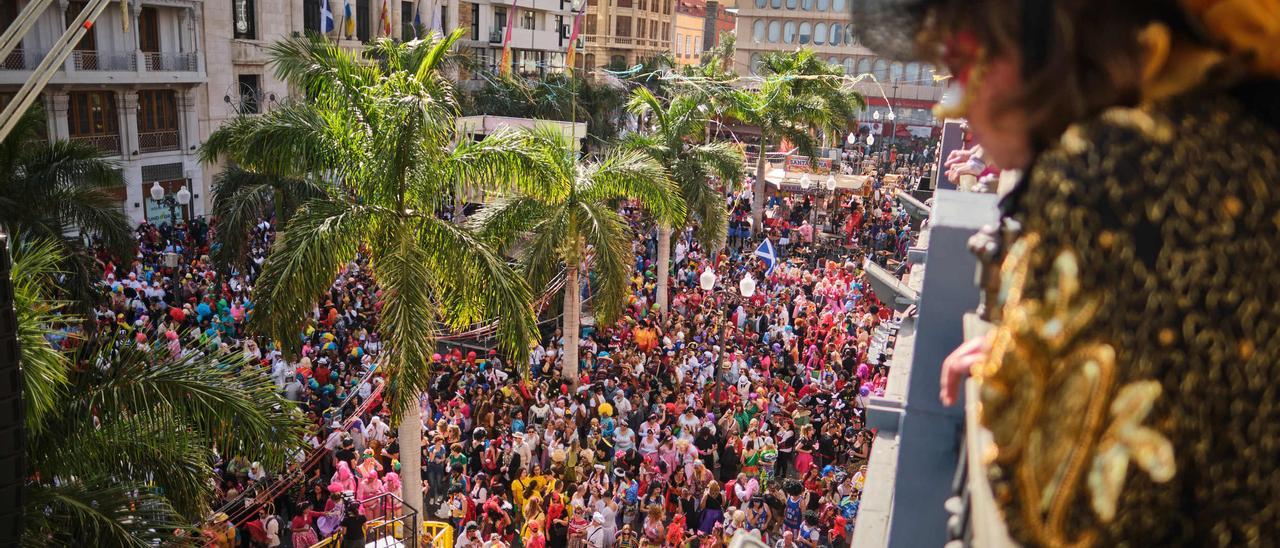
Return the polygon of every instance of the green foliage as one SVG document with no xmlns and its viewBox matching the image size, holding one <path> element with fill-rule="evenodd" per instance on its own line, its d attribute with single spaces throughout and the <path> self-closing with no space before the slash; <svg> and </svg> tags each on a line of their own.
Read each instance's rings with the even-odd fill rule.
<svg viewBox="0 0 1280 548">
<path fill-rule="evenodd" d="M 317 194 L 299 202 L 271 248 L 254 293 L 256 306 L 249 328 L 278 340 L 287 351 L 295 351 L 313 305 L 329 287 L 337 271 L 362 252 L 369 256 L 384 296 L 379 329 L 387 346 L 382 365 L 391 376 L 387 399 L 397 414 L 429 385 L 432 373 L 428 367 L 436 336 L 444 329 L 458 329 L 497 317 L 499 345 L 517 364 L 525 360 L 535 328 L 530 285 L 491 248 L 457 225 L 441 219 L 436 213 L 451 207 L 455 196 L 482 190 L 538 189 L 546 169 L 524 150 L 514 135 L 493 135 L 478 143 L 458 138 L 459 93 L 441 69 L 452 60 L 449 51 L 464 31 L 447 36 L 404 42 L 382 40 L 365 53 L 348 51 L 319 36 L 289 38 L 270 47 L 273 66 L 280 77 L 308 93 L 307 102 L 289 103 L 258 116 L 237 118 L 213 133 L 201 153 L 208 159 L 225 157 L 249 172 L 296 181 L 325 180 L 305 187 Z"/>
<path fill-rule="evenodd" d="M 102 153 L 90 145 L 65 141 L 47 141 L 44 136 L 45 116 L 39 108 L 32 108 L 22 115 L 12 132 L 0 145 L 0 227 L 23 238 L 48 240 L 57 244 L 63 258 L 59 268 L 65 273 L 62 282 L 83 311 L 93 299 L 91 261 L 79 238 L 65 236 L 76 232 L 97 237 L 118 256 L 131 257 L 135 246 L 131 223 L 122 210 L 116 194 L 124 188 L 124 178 L 114 162 L 102 158 Z"/>
<path fill-rule="evenodd" d="M 14 248 L 14 277 L 27 405 L 27 506 L 23 544 L 145 546 L 171 538 L 177 530 L 206 516 L 212 499 L 212 448 L 217 447 L 225 459 L 240 456 L 278 467 L 302 448 L 307 422 L 295 406 L 280 396 L 268 377 L 238 354 L 201 354 L 170 355 L 163 346 L 140 346 L 131 340 L 99 339 L 85 341 L 70 354 L 49 345 L 49 340 L 80 320 L 51 294 L 57 266 L 62 259 L 56 242 L 30 240 Z"/>
<path fill-rule="evenodd" d="M 540 79 L 536 79 L 480 73 L 485 83 L 480 89 L 467 95 L 462 111 L 468 115 L 489 115 L 567 121 L 585 121 L 588 125 L 588 144 L 594 148 L 602 147 L 613 142 L 619 131 L 620 117 L 626 97 L 621 89 L 576 75 L 553 74 Z"/>
<path fill-rule="evenodd" d="M 630 244 L 637 237 L 613 204 L 622 198 L 639 201 L 659 221 L 674 224 L 682 222 L 685 214 L 684 203 L 677 198 L 679 191 L 666 175 L 664 168 L 645 153 L 629 150 L 611 150 L 598 161 L 580 163 L 570 140 L 555 129 L 542 128 L 509 133 L 545 168 L 538 187 L 513 193 L 488 205 L 469 221 L 486 241 L 498 243 L 528 241 L 520 251 L 521 261 L 530 284 L 541 288 L 563 269 L 576 269 L 588 263 L 595 282 L 594 311 L 603 325 L 613 322 L 620 313 L 628 293 L 631 264 Z"/>
<path fill-rule="evenodd" d="M 854 125 L 859 111 L 866 107 L 863 98 L 841 79 L 843 73 L 840 67 L 826 63 L 810 50 L 802 49 L 794 52 L 779 52 L 766 55 L 762 61 L 764 80 L 757 89 L 736 91 L 730 94 L 728 114 L 732 117 L 761 129 L 765 146 L 777 142 L 777 138 L 783 138 L 794 144 L 803 154 L 813 156 L 820 141 L 818 137 L 824 132 L 834 136 Z"/>
<path fill-rule="evenodd" d="M 691 94 L 676 96 L 665 102 L 642 86 L 634 91 L 627 110 L 648 123 L 643 126 L 645 131 L 628 134 L 621 143 L 623 147 L 645 153 L 663 166 L 680 190 L 680 196 L 686 205 L 689 220 L 697 222 L 696 236 L 705 249 L 716 249 L 724 243 L 727 230 L 727 214 L 724 196 L 708 179 L 713 176 L 732 185 L 742 178 L 744 158 L 739 148 L 730 142 L 703 143 L 711 112 L 704 97 Z"/>
</svg>

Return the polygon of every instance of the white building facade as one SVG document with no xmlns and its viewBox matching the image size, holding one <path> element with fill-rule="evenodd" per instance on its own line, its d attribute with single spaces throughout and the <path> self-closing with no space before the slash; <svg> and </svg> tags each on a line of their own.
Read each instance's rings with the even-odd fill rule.
<svg viewBox="0 0 1280 548">
<path fill-rule="evenodd" d="M 461 2 L 459 19 L 462 26 L 469 29 L 460 45 L 471 50 L 479 66 L 493 72 L 498 72 L 508 25 L 511 25 L 510 58 L 512 75 L 536 77 L 563 72 L 573 23 L 572 0 L 518 0 L 514 2 L 499 0 L 477 0 L 472 2 Z"/>
</svg>

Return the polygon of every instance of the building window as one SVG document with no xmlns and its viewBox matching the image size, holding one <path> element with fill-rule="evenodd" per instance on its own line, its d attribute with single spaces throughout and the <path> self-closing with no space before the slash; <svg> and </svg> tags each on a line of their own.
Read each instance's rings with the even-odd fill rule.
<svg viewBox="0 0 1280 548">
<path fill-rule="evenodd" d="M 532 10 L 526 9 L 521 12 L 521 19 L 519 28 L 523 29 L 532 30 L 536 30 L 536 15 Z"/>
<path fill-rule="evenodd" d="M 180 149 L 178 126 L 178 111 L 175 91 L 170 90 L 139 90 L 138 95 L 138 114 L 137 119 L 139 152 L 175 151 Z"/>
<path fill-rule="evenodd" d="M 753 24 L 752 40 L 756 42 L 761 42 L 765 37 L 765 22 L 761 19 L 757 19 Z"/>
<path fill-rule="evenodd" d="M 890 67 L 890 72 L 889 79 L 895 82 L 903 80 L 903 64 L 894 61 Z"/>
<path fill-rule="evenodd" d="M 797 5 L 797 0 L 786 0 L 786 7 L 788 10 L 792 10 L 796 9 Z"/>
<path fill-rule="evenodd" d="M 585 18 L 585 28 L 584 32 L 588 35 L 595 35 L 597 32 L 597 15 L 593 14 L 588 14 L 584 16 Z"/>
<path fill-rule="evenodd" d="M 868 74 L 872 72 L 870 57 L 862 57 L 858 62 L 858 67 L 857 71 L 859 75 L 864 74 Z"/>
<path fill-rule="evenodd" d="M 784 42 L 788 44 L 794 43 L 796 36 L 796 23 L 793 21 L 789 21 L 784 24 L 783 38 Z"/>
<path fill-rule="evenodd" d="M 410 1 L 401 1 L 401 12 L 402 40 L 408 41 L 417 38 L 419 34 L 419 29 L 415 26 L 414 19 L 414 2 Z"/>
<path fill-rule="evenodd" d="M 750 57 L 749 68 L 752 74 L 757 74 L 760 72 L 761 64 L 762 57 L 760 53 L 752 53 Z"/>
<path fill-rule="evenodd" d="M 256 21 L 255 0 L 233 0 L 232 4 L 233 28 L 235 38 L 240 39 L 256 39 Z"/>
<path fill-rule="evenodd" d="M 632 7 L 632 0 L 618 0 L 618 7 L 623 8 L 628 8 Z"/>
<path fill-rule="evenodd" d="M 873 73 L 877 81 L 884 82 L 888 80 L 888 70 L 886 61 L 882 59 L 879 59 L 875 61 Z"/>
<path fill-rule="evenodd" d="M 96 51 L 96 26 L 89 28 L 74 49 L 78 51 Z M 78 15 L 83 11 L 86 6 L 86 2 L 73 2 L 68 5 L 65 14 L 65 22 L 69 28 Z"/>
<path fill-rule="evenodd" d="M 256 114 L 260 112 L 261 84 L 260 75 L 254 74 L 240 74 L 238 78 L 240 94 L 240 114 Z"/>
<path fill-rule="evenodd" d="M 671 36 L 670 29 L 670 23 L 662 23 L 662 34 L 661 39 L 666 40 L 670 40 Z"/>
<path fill-rule="evenodd" d="M 812 40 L 814 45 L 822 45 L 826 42 L 827 34 L 827 25 L 824 23 L 817 23 L 814 27 Z"/>
<path fill-rule="evenodd" d="M 842 43 L 843 33 L 843 29 L 840 23 L 832 23 L 830 30 L 830 45 L 835 46 L 840 46 Z"/>
<path fill-rule="evenodd" d="M 160 52 L 160 44 L 158 26 L 158 14 L 156 8 L 152 7 L 143 7 L 140 12 L 137 25 L 139 45 L 139 49 L 144 52 Z"/>
<path fill-rule="evenodd" d="M 801 9 L 804 11 L 812 11 L 813 7 L 814 0 L 801 0 Z"/>
<path fill-rule="evenodd" d="M 843 65 L 845 74 L 850 75 L 855 74 L 855 62 L 853 58 L 849 57 L 844 59 Z"/>
<path fill-rule="evenodd" d="M 643 20 L 637 20 L 636 38 L 644 38 L 647 36 L 646 31 L 646 26 Z"/>
<path fill-rule="evenodd" d="M 371 22 L 374 16 L 370 6 L 369 0 L 356 0 L 355 10 L 357 39 L 363 42 L 368 42 L 371 37 Z"/>
<path fill-rule="evenodd" d="M 768 3 L 768 0 L 756 0 L 755 5 L 757 9 L 764 9 Z"/>
<path fill-rule="evenodd" d="M 812 28 L 810 22 L 804 22 L 799 25 L 798 43 L 802 45 L 808 44 L 810 41 Z"/>
<path fill-rule="evenodd" d="M 480 8 L 479 4 L 471 3 L 471 40 L 480 40 Z"/>
<path fill-rule="evenodd" d="M 120 145 L 115 93 L 108 91 L 85 91 L 83 92 L 69 92 L 68 97 L 68 128 L 71 141 L 90 145 L 108 154 L 120 154 Z"/>
<path fill-rule="evenodd" d="M 822 12 L 827 11 L 830 7 L 830 0 L 817 0 L 817 11 Z"/>
<path fill-rule="evenodd" d="M 779 21 L 774 20 L 769 23 L 768 30 L 768 41 L 772 43 L 777 43 L 780 38 L 780 29 L 781 25 Z"/>
<path fill-rule="evenodd" d="M 657 33 L 658 29 L 657 24 L 657 20 L 650 22 L 649 28 L 650 28 L 649 36 L 653 38 L 657 38 Z"/>
<path fill-rule="evenodd" d="M 632 34 L 632 29 L 631 18 L 628 16 L 616 16 L 615 35 L 618 37 L 630 37 Z"/>
</svg>

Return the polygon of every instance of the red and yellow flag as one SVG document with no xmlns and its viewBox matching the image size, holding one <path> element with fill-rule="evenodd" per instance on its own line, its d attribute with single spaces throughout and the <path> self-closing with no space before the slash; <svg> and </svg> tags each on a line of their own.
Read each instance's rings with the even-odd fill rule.
<svg viewBox="0 0 1280 548">
<path fill-rule="evenodd" d="M 566 71 L 573 71 L 575 64 L 576 44 L 581 28 L 581 21 L 586 7 L 585 2 L 582 10 L 575 14 L 572 30 L 569 39 L 568 49 L 565 60 L 565 67 Z"/>
<path fill-rule="evenodd" d="M 392 28 L 390 15 L 389 0 L 383 0 L 380 13 L 379 25 L 380 31 L 380 36 L 385 37 L 390 37 L 392 33 Z"/>
<path fill-rule="evenodd" d="M 510 43 L 512 35 L 512 29 L 516 23 L 517 0 L 513 0 L 507 16 L 506 26 L 501 59 L 499 67 L 499 73 L 505 76 L 511 74 L 511 56 Z"/>
</svg>

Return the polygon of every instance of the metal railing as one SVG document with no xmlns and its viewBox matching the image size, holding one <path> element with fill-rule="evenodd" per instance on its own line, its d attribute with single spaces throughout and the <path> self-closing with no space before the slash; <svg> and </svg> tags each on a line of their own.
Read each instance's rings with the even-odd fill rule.
<svg viewBox="0 0 1280 548">
<path fill-rule="evenodd" d="M 0 69 L 5 70 L 29 70 L 33 67 L 27 63 L 25 50 L 21 49 L 15 49 L 8 54 L 0 63 Z"/>
<path fill-rule="evenodd" d="M 165 71 L 193 71 L 197 70 L 197 55 L 193 52 L 144 52 L 145 69 L 152 72 Z"/>
<path fill-rule="evenodd" d="M 499 44 L 503 42 L 505 34 L 504 29 L 494 29 L 490 31 L 488 41 L 492 44 Z"/>
<path fill-rule="evenodd" d="M 364 528 L 365 546 L 382 547 L 413 547 L 418 545 L 418 512 L 404 505 L 402 499 L 394 493 L 387 492 L 358 502 L 359 506 L 364 509 L 364 515 L 368 520 Z"/>
<path fill-rule="evenodd" d="M 68 139 L 72 142 L 86 144 L 94 147 L 109 155 L 117 155 L 121 154 L 120 147 L 120 138 L 119 134 L 105 134 L 101 135 L 73 136 Z"/>
<path fill-rule="evenodd" d="M 180 141 L 178 129 L 168 130 L 138 133 L 138 148 L 140 152 L 145 153 L 153 152 L 174 151 L 180 150 Z"/>
<path fill-rule="evenodd" d="M 131 52 L 113 52 L 81 51 L 73 51 L 73 68 L 78 71 L 136 71 L 136 56 Z"/>
</svg>

